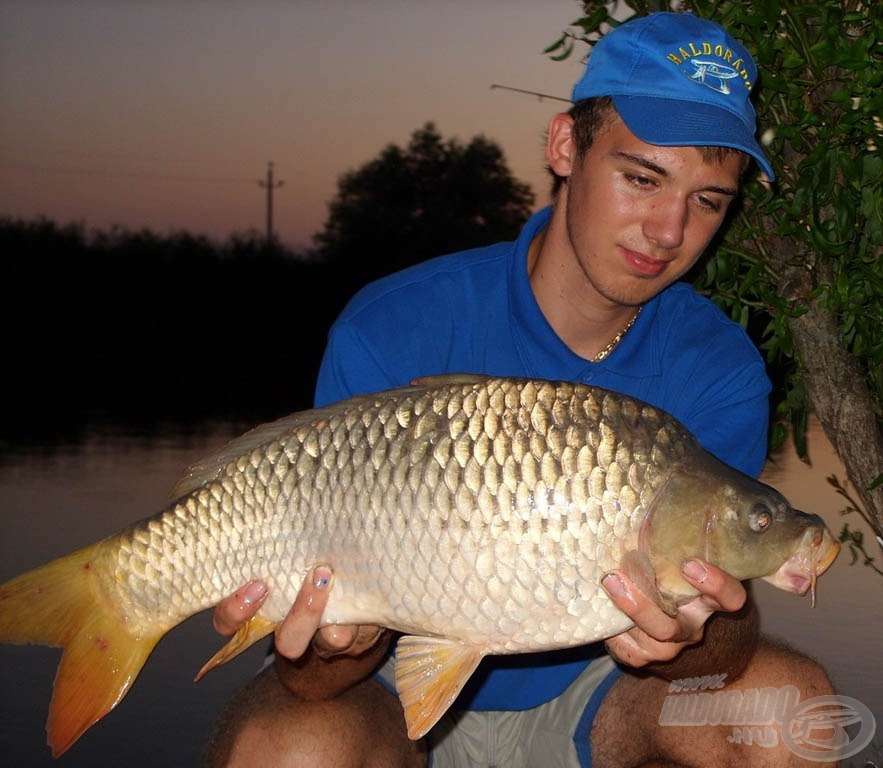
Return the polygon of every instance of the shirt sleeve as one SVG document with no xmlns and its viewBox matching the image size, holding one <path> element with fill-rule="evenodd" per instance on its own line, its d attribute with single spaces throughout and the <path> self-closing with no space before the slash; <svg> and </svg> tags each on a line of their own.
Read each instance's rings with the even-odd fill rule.
<svg viewBox="0 0 883 768">
<path fill-rule="evenodd" d="M 763 358 L 746 331 L 705 298 L 698 296 L 689 286 L 677 286 L 663 294 L 657 318 L 662 367 L 658 380 L 643 382 L 648 396 L 681 420 L 705 449 L 729 465 L 754 477 L 760 474 L 767 459 L 770 383 Z"/>
<path fill-rule="evenodd" d="M 352 396 L 380 391 L 408 383 L 394 378 L 363 338 L 356 327 L 346 321 L 339 321 L 331 327 L 327 344 L 320 366 L 314 397 L 314 406 L 320 407 Z"/>
<path fill-rule="evenodd" d="M 770 382 L 760 361 L 731 371 L 726 380 L 711 383 L 685 419 L 686 426 L 692 431 L 704 448 L 731 466 L 756 478 L 760 474 L 766 462 L 768 448 L 769 400 Z"/>
</svg>

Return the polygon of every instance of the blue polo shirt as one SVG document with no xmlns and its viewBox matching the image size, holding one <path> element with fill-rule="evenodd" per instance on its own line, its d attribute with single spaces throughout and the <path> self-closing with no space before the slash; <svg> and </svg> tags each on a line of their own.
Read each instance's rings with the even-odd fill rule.
<svg viewBox="0 0 883 768">
<path fill-rule="evenodd" d="M 671 413 L 685 424 L 707 450 L 742 471 L 757 477 L 766 459 L 769 383 L 762 358 L 742 328 L 684 282 L 674 284 L 647 303 L 619 345 L 602 362 L 591 362 L 573 353 L 549 326 L 531 290 L 527 270 L 527 250 L 533 238 L 550 221 L 549 207 L 531 217 L 516 240 L 436 258 L 378 280 L 357 292 L 331 328 L 319 374 L 314 403 L 321 405 L 356 395 L 404 385 L 421 376 L 456 372 L 578 381 L 631 395 Z M 559 695 L 604 647 L 600 644 L 562 652 L 486 658 L 454 706 L 484 710 L 519 710 L 533 707 Z"/>
</svg>

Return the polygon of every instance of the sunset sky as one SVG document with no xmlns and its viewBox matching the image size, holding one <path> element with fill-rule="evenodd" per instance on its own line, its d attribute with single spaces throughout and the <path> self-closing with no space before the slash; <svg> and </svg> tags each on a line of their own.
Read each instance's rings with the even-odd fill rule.
<svg viewBox="0 0 883 768">
<path fill-rule="evenodd" d="M 582 12 L 578 0 L 151 0 L 20 0 L 0 0 L 0 215 L 31 219 L 42 215 L 61 223 L 82 222 L 89 228 L 149 228 L 163 235 L 182 229 L 220 239 L 253 228 L 264 232 L 267 194 L 258 184 L 271 160 L 284 184 L 274 195 L 274 223 L 278 237 L 291 247 L 306 245 L 323 224 L 339 175 L 372 159 L 387 143 L 405 144 L 413 131 L 432 120 L 444 137 L 467 142 L 478 133 L 499 142 L 516 177 L 531 184 L 541 205 L 548 199 L 541 142 L 550 115 L 567 105 L 490 87 L 493 83 L 567 97 L 582 68 L 578 57 L 558 64 L 541 52 Z"/>
</svg>

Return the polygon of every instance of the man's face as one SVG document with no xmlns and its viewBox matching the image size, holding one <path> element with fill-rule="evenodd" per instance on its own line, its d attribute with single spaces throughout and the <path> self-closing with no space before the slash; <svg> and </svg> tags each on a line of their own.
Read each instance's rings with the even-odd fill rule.
<svg viewBox="0 0 883 768">
<path fill-rule="evenodd" d="M 617 115 L 605 124 L 583 158 L 573 159 L 566 195 L 566 228 L 572 255 L 594 291 L 610 303 L 636 305 L 644 302 L 678 279 L 694 265 L 724 220 L 727 209 L 737 194 L 742 160 L 738 154 L 727 154 L 722 162 L 706 162 L 695 147 L 664 147 L 647 144 L 633 135 Z"/>
</svg>

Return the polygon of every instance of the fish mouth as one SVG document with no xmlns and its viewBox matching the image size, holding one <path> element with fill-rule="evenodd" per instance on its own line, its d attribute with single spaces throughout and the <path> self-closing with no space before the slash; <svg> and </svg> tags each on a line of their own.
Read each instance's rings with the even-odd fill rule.
<svg viewBox="0 0 883 768">
<path fill-rule="evenodd" d="M 827 528 L 819 528 L 813 527 L 806 531 L 794 554 L 775 572 L 763 579 L 779 588 L 803 596 L 809 591 L 812 596 L 812 604 L 815 605 L 816 580 L 832 565 L 840 550 L 840 545 L 831 535 Z"/>
</svg>

